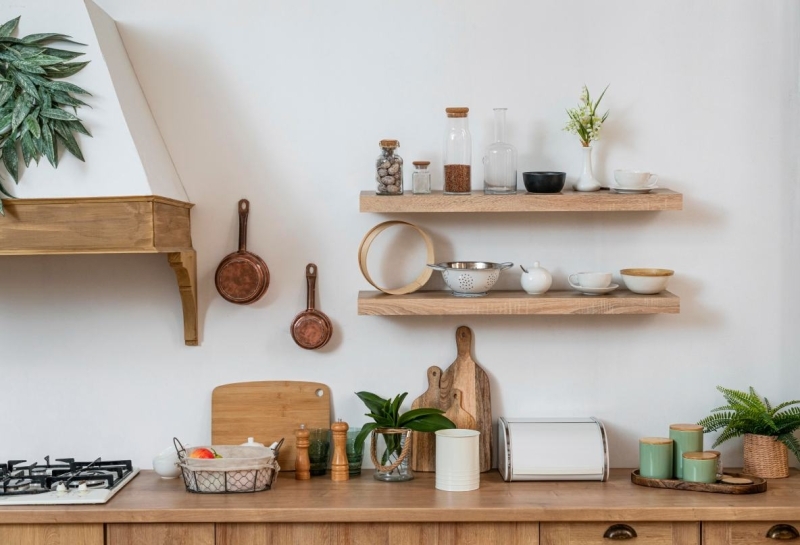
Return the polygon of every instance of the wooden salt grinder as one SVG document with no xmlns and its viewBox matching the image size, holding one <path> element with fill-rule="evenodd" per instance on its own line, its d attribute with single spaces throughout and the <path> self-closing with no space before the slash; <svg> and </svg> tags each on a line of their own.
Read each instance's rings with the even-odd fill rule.
<svg viewBox="0 0 800 545">
<path fill-rule="evenodd" d="M 349 480 L 349 469 L 348 460 L 346 454 L 346 450 L 347 432 L 349 428 L 348 424 L 340 419 L 337 422 L 331 425 L 334 446 L 333 455 L 331 463 L 331 479 L 334 481 L 344 481 Z"/>
<path fill-rule="evenodd" d="M 308 451 L 310 442 L 309 440 L 310 432 L 306 429 L 304 424 L 301 424 L 299 429 L 295 431 L 296 443 L 295 480 L 310 480 L 311 476 L 310 471 L 310 461 Z"/>
</svg>

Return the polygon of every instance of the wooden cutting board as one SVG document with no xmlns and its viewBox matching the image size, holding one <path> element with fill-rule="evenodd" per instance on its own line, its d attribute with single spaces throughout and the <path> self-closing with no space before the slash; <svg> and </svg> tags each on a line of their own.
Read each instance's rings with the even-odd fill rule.
<svg viewBox="0 0 800 545">
<path fill-rule="evenodd" d="M 303 423 L 308 428 L 320 428 L 329 429 L 331 400 L 330 388 L 323 383 L 291 381 L 261 381 L 228 384 L 216 387 L 212 394 L 212 444 L 227 445 L 238 445 L 247 441 L 248 437 L 254 437 L 255 441 L 267 445 L 284 438 L 278 460 L 281 470 L 294 471 L 296 450 L 294 431 Z"/>
<path fill-rule="evenodd" d="M 428 472 L 435 472 L 435 433 L 416 432 L 412 433 L 412 443 L 411 466 L 413 471 Z M 442 370 L 436 366 L 432 366 L 427 370 L 428 386 L 426 392 L 412 402 L 411 408 L 436 408 L 446 412 L 450 407 L 451 401 L 448 396 L 442 397 L 441 385 Z"/>
<path fill-rule="evenodd" d="M 488 375 L 474 360 L 471 355 L 471 350 L 473 335 L 472 330 L 466 326 L 462 326 L 457 329 L 456 340 L 458 354 L 456 360 L 443 372 L 440 384 L 440 393 L 448 399 L 452 398 L 454 389 L 461 390 L 461 409 L 475 419 L 475 427 L 480 433 L 480 464 L 481 472 L 489 471 L 492 466 L 492 423 L 490 385 Z"/>
</svg>

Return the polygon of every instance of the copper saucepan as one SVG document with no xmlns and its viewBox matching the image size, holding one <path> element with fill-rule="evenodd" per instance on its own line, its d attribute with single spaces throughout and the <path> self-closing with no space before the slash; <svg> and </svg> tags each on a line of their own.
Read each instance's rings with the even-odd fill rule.
<svg viewBox="0 0 800 545">
<path fill-rule="evenodd" d="M 327 344 L 332 335 L 333 327 L 329 318 L 323 313 L 315 309 L 316 282 L 318 269 L 315 264 L 310 263 L 306 266 L 307 288 L 307 309 L 296 316 L 291 326 L 291 334 L 297 345 L 305 349 L 311 350 L 321 348 Z"/>
<path fill-rule="evenodd" d="M 247 234 L 247 222 L 249 214 L 249 200 L 243 199 L 238 203 L 239 223 L 239 249 L 225 257 L 218 267 L 215 276 L 215 283 L 218 291 L 222 297 L 230 302 L 238 304 L 250 304 L 259 300 L 266 292 L 269 285 L 270 275 L 267 265 L 259 256 L 246 250 Z"/>
</svg>

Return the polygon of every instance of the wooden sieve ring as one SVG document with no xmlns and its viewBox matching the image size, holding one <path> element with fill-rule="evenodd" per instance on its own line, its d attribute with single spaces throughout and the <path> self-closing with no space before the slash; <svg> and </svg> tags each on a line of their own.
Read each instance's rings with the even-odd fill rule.
<svg viewBox="0 0 800 545">
<path fill-rule="evenodd" d="M 427 265 L 429 263 L 435 263 L 433 244 L 429 235 L 419 227 L 408 222 L 397 220 L 390 220 L 377 225 L 368 232 L 363 239 L 359 247 L 359 266 L 363 275 L 370 285 L 384 293 L 392 295 L 402 295 L 412 293 L 420 289 L 430 278 L 433 272 Z M 427 259 L 426 265 L 424 269 L 416 279 L 408 285 L 397 288 L 385 288 L 378 285 L 370 276 L 367 265 L 367 259 L 369 250 L 371 245 L 377 236 L 385 230 L 396 225 L 399 226 L 407 226 L 417 231 L 421 236 L 426 245 Z"/>
</svg>

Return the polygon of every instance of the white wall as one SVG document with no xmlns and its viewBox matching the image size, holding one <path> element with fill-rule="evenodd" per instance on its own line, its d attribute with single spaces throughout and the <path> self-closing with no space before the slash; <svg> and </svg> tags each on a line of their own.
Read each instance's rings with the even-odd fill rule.
<svg viewBox="0 0 800 545">
<path fill-rule="evenodd" d="M 364 389 L 387 395 L 409 390 L 411 399 L 425 389 L 428 365 L 448 365 L 455 356 L 454 331 L 460 323 L 473 327 L 476 358 L 491 375 L 494 416 L 596 415 L 608 424 L 613 466 L 635 466 L 638 436 L 665 434 L 669 423 L 698 420 L 721 401 L 716 384 L 742 389 L 752 384 L 773 399 L 798 397 L 797 282 L 797 65 L 798 6 L 793 2 L 725 1 L 426 2 L 192 2 L 184 0 L 99 1 L 118 22 L 130 57 L 191 200 L 199 265 L 202 347 L 183 347 L 179 298 L 171 271 L 162 256 L 24 257 L 0 260 L 0 344 L 2 367 L 0 457 L 58 455 L 131 457 L 143 466 L 176 435 L 194 444 L 209 440 L 211 388 L 227 382 L 274 379 L 317 380 L 332 386 L 335 415 L 357 425 L 364 410 L 352 392 Z M 520 149 L 520 170 L 564 168 L 574 179 L 580 168 L 579 143 L 561 129 L 584 81 L 595 91 L 610 83 L 605 105 L 612 110 L 596 154 L 596 174 L 608 181 L 614 168 L 645 168 L 661 174 L 662 184 L 685 193 L 685 211 L 665 213 L 407 216 L 431 232 L 440 258 L 542 263 L 556 274 L 560 288 L 568 271 L 659 265 L 677 270 L 670 289 L 683 298 L 680 316 L 624 317 L 377 318 L 356 316 L 356 291 L 368 287 L 356 268 L 356 249 L 366 229 L 386 218 L 358 213 L 357 191 L 373 187 L 371 167 L 381 138 L 398 138 L 406 162 L 426 157 L 439 166 L 445 106 L 469 105 L 474 142 L 476 188 L 482 172 L 479 160 L 491 134 L 491 107 L 508 106 L 509 138 Z M 219 260 L 236 246 L 235 202 L 243 196 L 251 199 L 250 247 L 268 263 L 273 279 L 266 297 L 250 308 L 227 304 L 214 292 L 213 275 Z M 311 260 L 320 265 L 320 304 L 337 328 L 329 347 L 315 353 L 296 348 L 289 335 L 289 323 L 305 303 L 304 265 Z M 728 466 L 741 463 L 739 443 L 722 447 Z M 519 268 L 505 277 L 503 287 L 515 287 Z M 89 159 L 100 140 L 84 142 Z"/>
</svg>

